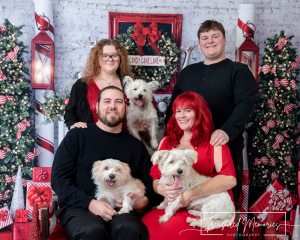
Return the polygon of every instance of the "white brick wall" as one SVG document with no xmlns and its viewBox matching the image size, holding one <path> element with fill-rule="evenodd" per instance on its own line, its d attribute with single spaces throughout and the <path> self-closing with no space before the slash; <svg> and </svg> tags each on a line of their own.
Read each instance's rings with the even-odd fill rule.
<svg viewBox="0 0 300 240">
<path fill-rule="evenodd" d="M 255 37 L 255 42 L 260 46 L 260 58 L 264 55 L 265 40 L 284 29 L 286 34 L 295 36 L 292 42 L 294 47 L 298 49 L 299 54 L 300 42 L 300 16 L 298 13 L 300 9 L 300 0 L 294 0 L 208 0 L 111 0 L 84 0 L 78 1 L 72 0 L 53 0 L 55 39 L 55 68 L 55 91 L 63 88 L 65 82 L 71 80 L 74 73 L 84 68 L 89 50 L 78 48 L 69 45 L 66 39 L 72 39 L 76 40 L 91 37 L 97 37 L 97 40 L 108 37 L 108 12 L 112 11 L 123 12 L 158 13 L 179 14 L 183 14 L 182 41 L 182 46 L 190 46 L 197 43 L 197 31 L 201 23 L 208 19 L 214 19 L 222 22 L 226 30 L 227 39 L 226 56 L 231 59 L 234 59 L 234 54 L 239 3 L 256 3 L 256 23 L 257 31 Z M 0 26 L 6 17 L 11 22 L 18 26 L 24 24 L 23 34 L 20 38 L 28 48 L 27 50 L 30 52 L 31 41 L 34 36 L 34 6 L 33 1 L 23 0 L 13 0 L 7 1 L 1 0 L 0 9 Z M 190 63 L 194 63 L 204 59 L 203 55 L 199 50 L 195 50 L 192 54 Z M 30 68 L 31 54 L 27 54 L 23 57 L 27 63 L 27 67 Z"/>
</svg>

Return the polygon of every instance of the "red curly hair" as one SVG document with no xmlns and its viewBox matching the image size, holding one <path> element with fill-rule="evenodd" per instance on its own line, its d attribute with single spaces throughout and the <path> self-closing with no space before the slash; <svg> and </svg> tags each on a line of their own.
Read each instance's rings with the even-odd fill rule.
<svg viewBox="0 0 300 240">
<path fill-rule="evenodd" d="M 168 138 L 167 147 L 176 148 L 174 147 L 178 146 L 183 135 L 183 130 L 181 130 L 177 123 L 176 118 L 175 120 L 176 109 L 182 109 L 186 108 L 191 109 L 195 111 L 196 117 L 194 125 L 192 129 L 191 128 L 192 133 L 192 137 L 190 141 L 191 145 L 195 148 L 201 145 L 205 145 L 209 143 L 211 135 L 214 129 L 212 119 L 212 115 L 206 102 L 202 96 L 193 92 L 189 91 L 179 95 L 175 100 L 172 107 L 173 114 L 170 119 L 167 125 L 166 130 L 167 135 L 168 133 Z"/>
</svg>

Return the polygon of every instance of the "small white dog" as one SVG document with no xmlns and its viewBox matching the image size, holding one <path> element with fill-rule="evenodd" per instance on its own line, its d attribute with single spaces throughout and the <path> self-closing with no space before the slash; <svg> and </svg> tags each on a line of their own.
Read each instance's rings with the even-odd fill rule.
<svg viewBox="0 0 300 240">
<path fill-rule="evenodd" d="M 178 188 L 182 186 L 183 192 L 191 189 L 204 182 L 205 182 L 212 178 L 201 175 L 192 168 L 193 163 L 197 163 L 197 152 L 193 150 L 184 150 L 176 149 L 170 151 L 164 150 L 155 152 L 151 159 L 153 163 L 158 165 L 162 175 L 159 183 L 164 184 L 175 184 Z M 204 198 L 199 198 L 192 201 L 190 203 L 187 207 L 188 213 L 201 218 L 202 219 L 187 218 L 187 222 L 193 227 L 197 226 L 210 230 L 227 226 L 230 226 L 233 222 L 235 218 L 235 209 L 230 196 L 227 191 L 221 192 L 223 193 L 214 194 Z M 173 202 L 169 202 L 166 197 L 164 201 L 156 208 L 161 209 L 165 209 L 165 215 L 161 216 L 158 222 L 162 223 L 168 221 L 181 206 L 182 193 Z"/>
<path fill-rule="evenodd" d="M 142 141 L 145 145 L 149 153 L 152 154 L 153 150 L 150 148 L 157 149 L 158 143 L 156 135 L 158 127 L 158 118 L 157 113 L 152 103 L 151 104 L 153 91 L 156 90 L 159 85 L 158 81 L 154 81 L 147 83 L 142 80 L 133 80 L 130 76 L 125 76 L 123 80 L 125 87 L 125 92 L 128 99 L 129 99 L 130 105 L 127 112 L 127 122 L 129 133 L 133 136 Z M 151 147 L 143 140 L 138 132 L 138 123 L 141 121 L 148 126 L 148 130 L 150 137 L 150 143 Z"/>
<path fill-rule="evenodd" d="M 127 213 L 132 210 L 132 207 L 134 203 L 132 199 L 126 195 L 130 192 L 134 193 L 141 197 L 145 196 L 145 186 L 140 180 L 132 178 L 128 164 L 122 162 L 118 160 L 110 159 L 94 162 L 92 170 L 92 178 L 97 187 L 95 196 L 97 200 L 106 202 L 114 208 L 116 207 L 114 203 L 114 199 L 123 199 L 123 205 L 118 214 Z"/>
</svg>

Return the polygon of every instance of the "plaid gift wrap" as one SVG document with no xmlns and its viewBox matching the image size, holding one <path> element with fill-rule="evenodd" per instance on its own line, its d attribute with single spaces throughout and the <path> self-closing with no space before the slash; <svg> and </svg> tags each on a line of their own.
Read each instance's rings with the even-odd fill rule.
<svg viewBox="0 0 300 240">
<path fill-rule="evenodd" d="M 289 240 L 289 236 L 287 235 L 277 235 L 277 239 L 280 240 Z"/>
<path fill-rule="evenodd" d="M 3 231 L 5 232 L 0 232 L 0 239 L 3 240 L 12 240 L 13 235 L 11 231 Z"/>
<path fill-rule="evenodd" d="M 46 182 L 46 183 L 38 183 L 30 181 L 29 180 L 27 184 L 26 203 L 26 208 L 28 211 L 28 219 L 32 221 L 32 213 L 34 205 L 34 203 L 38 203 L 39 215 L 39 219 L 41 219 L 40 210 L 41 206 L 46 206 L 51 207 L 52 196 L 54 192 L 51 188 L 51 187 L 50 183 Z"/>
<path fill-rule="evenodd" d="M 24 209 L 19 209 L 15 211 L 15 222 L 28 222 L 28 210 Z"/>
<path fill-rule="evenodd" d="M 13 223 L 13 221 L 8 208 L 6 205 L 5 207 L 1 208 L 0 211 L 0 229 L 1 229 Z"/>
<path fill-rule="evenodd" d="M 50 167 L 33 167 L 33 182 L 51 182 L 51 172 L 52 168 Z"/>
<path fill-rule="evenodd" d="M 28 240 L 30 230 L 31 222 L 21 223 L 21 222 L 19 223 L 15 223 L 12 225 L 13 235 L 13 240 Z"/>
<path fill-rule="evenodd" d="M 260 221 L 266 224 L 267 220 L 267 216 L 269 211 L 269 204 L 271 203 L 273 207 L 274 217 L 274 223 L 278 222 L 285 214 L 285 213 L 289 212 L 292 208 L 297 202 L 294 196 L 290 193 L 288 189 L 283 186 L 276 178 L 267 188 L 264 192 L 249 209 Z"/>
</svg>

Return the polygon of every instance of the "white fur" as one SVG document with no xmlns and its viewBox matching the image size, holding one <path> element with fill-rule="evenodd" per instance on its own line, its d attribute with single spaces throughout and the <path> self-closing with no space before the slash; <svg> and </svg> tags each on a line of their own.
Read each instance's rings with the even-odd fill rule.
<svg viewBox="0 0 300 240">
<path fill-rule="evenodd" d="M 197 163 L 197 152 L 193 150 L 182 150 L 177 149 L 169 151 L 165 150 L 155 152 L 151 159 L 154 164 L 158 164 L 162 176 L 159 182 L 161 184 L 174 184 L 173 176 L 180 175 L 182 186 L 183 192 L 191 189 L 207 181 L 212 178 L 201 175 L 192 168 L 193 163 Z M 201 227 L 210 230 L 227 226 L 229 226 L 233 223 L 235 216 L 235 209 L 230 196 L 227 191 L 225 191 L 220 193 L 211 195 L 204 198 L 199 198 L 192 201 L 190 203 L 186 208 L 190 214 L 201 218 L 202 219 L 187 218 L 187 222 L 193 227 Z M 165 197 L 164 201 L 156 208 L 161 209 L 165 209 L 165 215 L 161 216 L 158 222 L 162 223 L 168 221 L 176 212 L 181 206 L 182 193 L 173 202 L 169 202 Z M 179 169 L 184 171 L 180 174 L 177 172 Z"/>
<path fill-rule="evenodd" d="M 137 194 L 139 197 L 143 197 L 145 193 L 145 186 L 140 180 L 132 178 L 128 164 L 122 162 L 118 160 L 110 159 L 94 162 L 92 170 L 92 178 L 97 187 L 95 196 L 97 200 L 106 202 L 114 208 L 116 207 L 114 203 L 114 199 L 123 199 L 123 205 L 118 214 L 127 213 L 132 210 L 132 207 L 134 203 L 131 198 L 126 195 L 130 192 Z M 116 183 L 110 188 L 105 181 L 112 180 Z M 114 179 L 109 179 L 111 174 L 115 175 Z"/>
<path fill-rule="evenodd" d="M 158 143 L 156 135 L 158 127 L 158 118 L 157 113 L 152 103 L 151 104 L 153 91 L 159 86 L 159 82 L 155 81 L 148 83 L 142 80 L 133 80 L 130 76 L 126 76 L 123 80 L 125 87 L 124 86 L 126 95 L 129 100 L 130 104 L 127 111 L 127 122 L 129 133 L 133 136 L 142 141 L 145 145 L 149 153 L 152 154 L 153 150 L 150 148 L 157 149 Z M 150 137 L 150 147 L 145 143 L 138 132 L 138 126 L 137 124 L 141 121 L 148 126 L 148 130 Z M 136 105 L 136 99 L 142 99 L 142 106 Z M 142 98 L 138 98 L 139 94 L 141 94 Z"/>
</svg>

